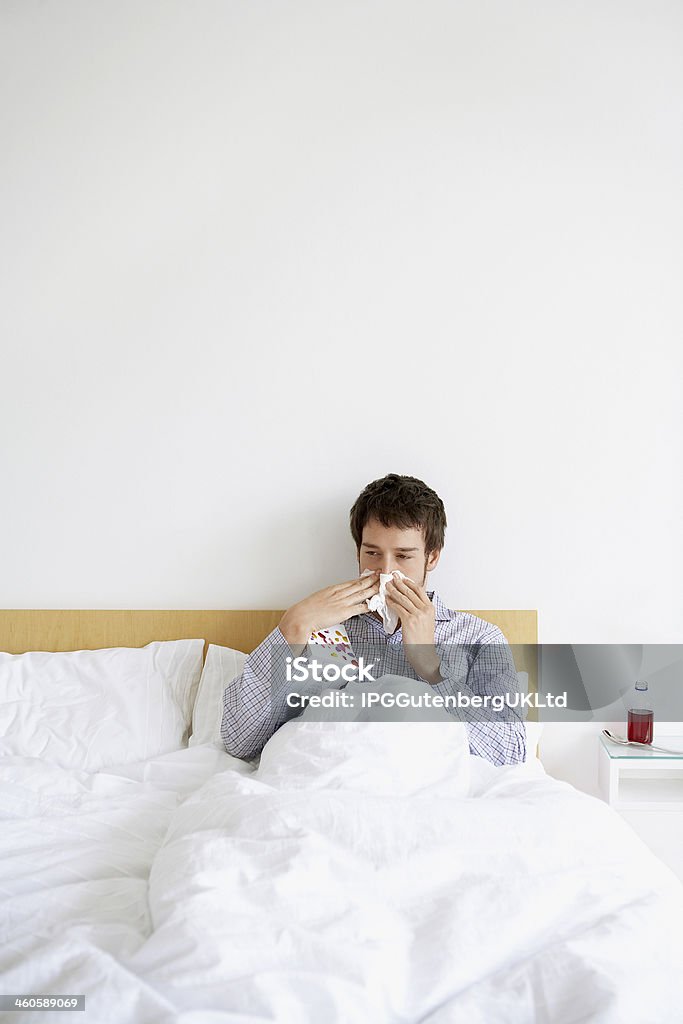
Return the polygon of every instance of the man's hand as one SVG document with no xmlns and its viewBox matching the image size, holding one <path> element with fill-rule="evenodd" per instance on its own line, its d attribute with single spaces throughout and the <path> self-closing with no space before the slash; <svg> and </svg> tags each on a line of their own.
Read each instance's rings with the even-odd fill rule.
<svg viewBox="0 0 683 1024">
<path fill-rule="evenodd" d="M 289 644 L 306 644 L 311 633 L 315 630 L 338 624 L 351 617 L 368 612 L 366 600 L 379 592 L 379 572 L 373 571 L 371 575 L 361 577 L 325 588 L 313 594 L 294 605 L 285 612 L 279 624 L 281 631 Z"/>
<path fill-rule="evenodd" d="M 400 617 L 405 656 L 417 674 L 431 684 L 439 683 L 442 678 L 439 670 L 440 661 L 434 645 L 435 623 L 435 608 L 423 587 L 411 579 L 394 576 L 391 581 L 387 581 L 386 594 L 387 605 Z"/>
</svg>

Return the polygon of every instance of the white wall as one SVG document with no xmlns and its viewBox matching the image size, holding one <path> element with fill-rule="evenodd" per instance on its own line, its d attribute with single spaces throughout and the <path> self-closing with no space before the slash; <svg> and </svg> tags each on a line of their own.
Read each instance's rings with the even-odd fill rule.
<svg viewBox="0 0 683 1024">
<path fill-rule="evenodd" d="M 2 333 L 0 604 L 5 607 L 283 607 L 313 589 L 356 574 L 355 555 L 347 525 L 349 507 L 366 482 L 391 471 L 421 476 L 440 493 L 448 509 L 447 547 L 430 581 L 454 607 L 538 607 L 542 639 L 549 642 L 678 641 L 683 621 L 680 470 L 683 213 L 682 6 L 672 2 L 322 2 L 22 2 L 2 4 L 0 42 Z M 558 771 L 592 751 L 593 726 L 558 736 L 546 755 Z"/>
</svg>

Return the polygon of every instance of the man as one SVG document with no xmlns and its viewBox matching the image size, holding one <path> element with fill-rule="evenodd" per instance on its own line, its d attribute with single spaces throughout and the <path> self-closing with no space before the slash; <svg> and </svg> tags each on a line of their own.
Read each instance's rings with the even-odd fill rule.
<svg viewBox="0 0 683 1024">
<path fill-rule="evenodd" d="M 438 694 L 503 695 L 519 690 L 512 654 L 500 629 L 470 614 L 448 609 L 435 591 L 425 591 L 426 574 L 437 566 L 444 543 L 446 516 L 442 501 L 432 489 L 414 477 L 390 474 L 367 485 L 350 511 L 350 527 L 357 551 L 360 577 L 319 590 L 288 608 L 280 622 L 246 660 L 242 674 L 234 679 L 224 691 L 221 733 L 227 752 L 247 760 L 258 756 L 268 739 L 284 722 L 301 712 L 286 703 L 288 688 L 283 678 L 274 677 L 273 666 L 284 650 L 292 658 L 300 655 L 313 631 L 343 623 L 355 653 L 366 647 L 382 653 L 383 673 L 423 680 Z M 525 730 L 519 711 L 497 716 L 490 709 L 465 715 L 471 753 L 501 765 L 525 760 Z M 389 573 L 398 568 L 407 578 L 394 577 L 386 586 L 387 605 L 400 617 L 397 630 L 387 635 L 380 614 L 368 611 L 367 600 L 379 591 L 379 573 Z"/>
</svg>

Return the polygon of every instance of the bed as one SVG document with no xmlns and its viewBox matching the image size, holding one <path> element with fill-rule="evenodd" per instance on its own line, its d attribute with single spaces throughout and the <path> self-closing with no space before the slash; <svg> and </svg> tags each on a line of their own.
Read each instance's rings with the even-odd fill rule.
<svg viewBox="0 0 683 1024">
<path fill-rule="evenodd" d="M 278 622 L 282 612 L 30 611 L 0 611 L 0 648 L 8 658 L 30 652 L 79 652 L 89 673 L 100 651 L 126 647 L 159 668 L 161 644 L 188 642 L 171 666 L 184 678 L 153 741 L 176 749 L 144 748 L 148 756 L 133 761 L 133 740 L 122 764 L 107 756 L 108 739 L 131 709 L 112 715 L 105 690 L 97 694 L 98 743 L 92 744 L 79 723 L 94 713 L 81 694 L 66 707 L 51 705 L 51 722 L 67 722 L 75 737 L 65 748 L 59 727 L 35 731 L 41 750 L 22 746 L 16 711 L 0 757 L 1 858 L 0 992 L 35 996 L 85 994 L 83 1021 L 202 1024 L 273 1021 L 297 1024 L 451 1022 L 563 1024 L 585 1020 L 616 1024 L 683 1019 L 682 953 L 683 887 L 609 806 L 547 775 L 534 755 L 524 764 L 499 768 L 468 754 L 466 741 L 434 723 L 409 734 L 394 722 L 370 733 L 350 723 L 289 722 L 268 743 L 259 762 L 246 763 L 230 757 L 217 742 L 196 742 L 180 731 L 203 683 L 197 677 L 208 644 L 250 651 Z M 535 612 L 476 613 L 502 627 L 534 686 Z M 7 1020 L 52 1020 L 52 1012 L 18 1008 Z M 7 683 L 26 694 L 28 667 Z M 156 682 L 149 667 L 141 693 L 148 699 Z M 120 664 L 108 658 L 108 672 L 120 672 Z M 117 732 L 115 752 L 129 742 Z"/>
</svg>

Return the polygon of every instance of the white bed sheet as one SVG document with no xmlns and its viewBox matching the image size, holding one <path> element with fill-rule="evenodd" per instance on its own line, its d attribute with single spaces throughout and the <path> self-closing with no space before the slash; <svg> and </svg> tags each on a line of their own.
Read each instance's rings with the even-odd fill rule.
<svg viewBox="0 0 683 1024">
<path fill-rule="evenodd" d="M 391 797 L 302 785 L 306 746 L 292 729 L 292 742 L 280 750 L 299 770 L 298 785 L 270 784 L 259 772 L 212 746 L 193 747 L 114 771 L 90 775 L 13 757 L 0 761 L 0 891 L 1 895 L 0 991 L 37 994 L 86 993 L 84 1022 L 220 1024 L 274 1020 L 295 1024 L 380 1024 L 387 1022 L 558 1024 L 587 1020 L 608 1024 L 674 1019 L 683 1002 L 680 974 L 683 887 L 609 807 L 547 776 L 536 762 L 502 769 L 472 757 L 470 795 L 463 799 L 436 785 L 416 796 Z M 10 1019 L 36 1023 L 48 1015 L 16 1012 Z"/>
</svg>

